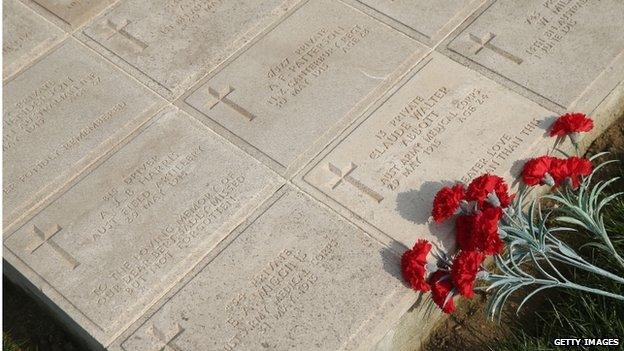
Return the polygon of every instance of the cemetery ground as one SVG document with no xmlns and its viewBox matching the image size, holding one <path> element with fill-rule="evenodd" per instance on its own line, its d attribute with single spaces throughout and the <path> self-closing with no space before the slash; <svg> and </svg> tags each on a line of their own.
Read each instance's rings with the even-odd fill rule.
<svg viewBox="0 0 624 351">
<path fill-rule="evenodd" d="M 568 294 L 557 292 L 541 294 L 517 315 L 516 310 L 520 295 L 507 306 L 500 323 L 491 322 L 485 314 L 485 306 L 487 302 L 487 294 L 478 293 L 473 300 L 464 300 L 458 307 L 457 311 L 441 322 L 422 345 L 414 345 L 414 350 L 436 351 L 527 350 L 556 350 L 550 342 L 553 338 L 570 336 L 570 329 L 578 332 L 577 336 L 583 337 L 624 335 L 624 304 L 611 303 L 606 299 L 589 297 L 578 293 Z M 46 307 L 33 300 L 27 293 L 4 278 L 3 313 L 3 351 L 57 350 L 64 351 L 81 350 L 79 342 L 55 320 Z M 624 161 L 624 116 L 622 116 L 614 124 L 595 140 L 587 153 L 594 154 L 605 151 L 611 152 L 608 157 Z M 624 200 L 614 204 L 606 223 L 611 223 L 614 231 L 624 232 Z M 600 174 L 604 179 L 624 175 L 624 169 L 621 164 L 608 167 Z M 614 187 L 613 192 L 624 190 L 624 179 Z M 624 241 L 620 241 L 620 247 L 624 252 Z"/>
</svg>

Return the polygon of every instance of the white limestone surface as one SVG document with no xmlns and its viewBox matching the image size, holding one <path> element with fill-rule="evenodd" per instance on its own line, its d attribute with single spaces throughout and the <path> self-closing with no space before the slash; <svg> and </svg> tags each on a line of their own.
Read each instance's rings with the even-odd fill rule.
<svg viewBox="0 0 624 351">
<path fill-rule="evenodd" d="M 45 20 L 18 0 L 5 0 L 3 4 L 3 81 L 11 76 L 49 49 L 56 43 L 63 39 L 64 35 L 62 31 L 51 23 Z"/>
<path fill-rule="evenodd" d="M 115 67 L 75 40 L 70 39 L 29 68 L 4 85 L 3 104 L 3 201 L 4 227 L 27 214 L 31 207 L 48 197 L 56 189 L 64 185 L 79 171 L 97 159 L 147 120 L 164 102 L 158 96 L 125 75 Z"/>
<path fill-rule="evenodd" d="M 36 283 L 52 302 L 58 305 L 99 343 L 106 346 L 147 308 L 169 289 L 257 206 L 278 188 L 281 182 L 277 175 L 215 134 L 187 115 L 171 107 L 162 112 L 130 142 L 85 176 L 56 200 L 4 240 L 5 259 L 27 279 Z"/>
</svg>

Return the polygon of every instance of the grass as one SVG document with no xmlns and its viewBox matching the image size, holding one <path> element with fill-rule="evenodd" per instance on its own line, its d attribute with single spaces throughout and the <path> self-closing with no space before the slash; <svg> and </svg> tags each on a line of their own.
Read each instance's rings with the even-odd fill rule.
<svg viewBox="0 0 624 351">
<path fill-rule="evenodd" d="M 540 351 L 560 350 L 563 348 L 552 345 L 555 338 L 620 338 L 620 347 L 602 347 L 594 346 L 573 348 L 577 350 L 624 350 L 623 340 L 624 332 L 624 303 L 608 298 L 575 291 L 558 291 L 548 296 L 546 304 L 539 314 L 534 314 L 538 318 L 532 326 L 522 325 L 515 325 L 512 329 L 510 336 L 491 347 L 492 350 L 503 351 L 515 351 L 519 350 Z M 624 200 L 622 198 L 613 202 L 605 215 L 605 222 L 613 242 L 619 252 L 624 252 Z M 599 285 L 606 290 L 624 294 L 624 285 L 611 281 L 604 281 L 594 275 L 576 271 L 570 271 L 576 278 L 590 285 Z M 617 263 L 613 257 L 586 248 L 582 253 L 602 267 L 608 267 L 614 273 L 624 277 L 624 269 Z M 589 238 L 575 238 L 582 244 L 589 241 Z"/>
<path fill-rule="evenodd" d="M 16 342 L 8 332 L 3 332 L 3 351 L 22 351 L 24 346 L 23 343 L 20 343 Z"/>
<path fill-rule="evenodd" d="M 73 351 L 84 350 L 84 348 L 76 347 L 77 344 L 67 331 L 62 328 L 48 310 L 41 304 L 36 302 L 23 290 L 10 282 L 7 278 L 3 277 L 3 347 L 3 351 L 61 351 Z"/>
</svg>

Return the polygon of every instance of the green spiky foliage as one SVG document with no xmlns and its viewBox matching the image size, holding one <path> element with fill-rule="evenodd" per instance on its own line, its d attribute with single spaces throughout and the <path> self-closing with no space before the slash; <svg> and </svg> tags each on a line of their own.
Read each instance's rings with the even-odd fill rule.
<svg viewBox="0 0 624 351">
<path fill-rule="evenodd" d="M 624 268 L 620 250 L 614 244 L 622 241 L 621 235 L 608 234 L 605 223 L 605 213 L 610 203 L 621 197 L 622 193 L 606 195 L 606 191 L 618 178 L 592 183 L 593 176 L 603 167 L 614 161 L 607 161 L 597 166 L 589 177 L 584 178 L 578 190 L 572 190 L 566 187 L 542 198 L 553 200 L 557 205 L 545 212 L 540 205 L 540 197 L 527 202 L 528 188 L 522 189 L 517 196 L 513 205 L 506 209 L 500 228 L 501 237 L 506 244 L 505 253 L 494 257 L 496 272 L 483 276 L 487 282 L 486 290 L 492 292 L 488 308 L 488 313 L 492 319 L 499 317 L 507 301 L 512 294 L 522 291 L 529 291 L 518 306 L 518 311 L 535 295 L 548 289 L 557 289 L 563 291 L 572 291 L 602 296 L 617 301 L 624 301 L 624 294 L 609 285 L 614 282 L 618 287 L 624 285 L 624 275 L 613 268 Z M 562 238 L 562 233 L 576 233 L 580 231 L 588 233 L 585 244 L 578 248 L 574 248 Z M 610 264 L 603 265 L 593 257 L 597 254 L 607 257 Z M 576 272 L 582 272 L 596 278 L 590 281 L 581 280 Z M 593 255 L 588 257 L 580 253 L 584 249 L 589 249 Z M 550 218 L 554 218 L 555 224 L 551 224 Z M 603 155 L 598 153 L 592 160 Z"/>
<path fill-rule="evenodd" d="M 559 350 L 551 342 L 556 338 L 567 337 L 584 338 L 607 337 L 621 337 L 624 333 L 624 303 L 619 303 L 608 297 L 572 290 L 567 290 L 549 297 L 548 304 L 535 315 L 537 330 L 527 331 L 527 327 L 515 324 L 508 338 L 490 347 L 491 350 L 510 351 L 522 350 L 533 351 L 542 351 Z M 605 227 L 615 250 L 620 253 L 624 252 L 624 242 L 622 234 L 624 230 L 624 199 L 620 198 L 613 201 L 603 216 Z M 613 255 L 604 254 L 604 248 L 593 245 L 585 245 L 596 241 L 592 234 L 588 232 L 579 243 L 580 251 L 597 265 L 612 268 L 616 274 L 624 275 L 624 270 L 620 267 L 617 259 Z M 575 279 L 585 285 L 599 285 L 604 289 L 624 296 L 624 285 L 611 280 L 605 280 L 593 274 L 572 267 L 569 272 Z M 586 350 L 623 350 L 624 344 L 619 347 L 591 347 Z M 583 347 L 575 349 L 585 350 Z"/>
<path fill-rule="evenodd" d="M 605 254 L 613 256 L 618 265 L 624 268 L 624 260 L 614 246 L 605 226 L 604 215 L 604 211 L 607 205 L 613 201 L 620 198 L 624 192 L 618 192 L 608 195 L 604 195 L 609 186 L 618 181 L 620 177 L 615 177 L 605 181 L 600 181 L 594 184 L 592 182 L 593 177 L 601 169 L 610 164 L 618 162 L 617 160 L 610 160 L 602 163 L 597 166 L 589 177 L 585 178 L 577 191 L 572 191 L 567 188 L 558 191 L 554 194 L 545 196 L 544 198 L 554 200 L 559 206 L 559 211 L 561 214 L 557 217 L 557 221 L 575 226 L 574 231 L 586 233 L 593 237 L 594 240 L 590 241 L 586 245 L 597 248 Z M 600 153 L 589 159 L 593 161 L 608 153 Z M 615 234 L 621 238 L 619 234 Z"/>
</svg>

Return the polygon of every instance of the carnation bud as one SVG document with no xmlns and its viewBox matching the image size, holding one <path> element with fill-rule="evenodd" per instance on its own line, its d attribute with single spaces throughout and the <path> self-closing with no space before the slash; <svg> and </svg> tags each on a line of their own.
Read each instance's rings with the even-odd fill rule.
<svg viewBox="0 0 624 351">
<path fill-rule="evenodd" d="M 482 270 L 478 272 L 476 276 L 478 278 L 476 279 L 487 280 L 490 274 L 489 272 L 485 270 Z"/>
<path fill-rule="evenodd" d="M 425 265 L 427 271 L 432 273 L 438 270 L 438 268 L 437 264 L 433 263 L 427 263 L 426 267 Z"/>
<path fill-rule="evenodd" d="M 516 212 L 515 211 L 513 207 L 511 206 L 510 206 L 505 209 L 504 210 L 505 214 L 509 217 L 510 217 L 514 216 Z"/>
<path fill-rule="evenodd" d="M 542 183 L 552 187 L 553 186 L 555 185 L 555 181 L 553 177 L 547 172 L 544 175 L 544 176 L 541 181 L 542 181 Z"/>
<path fill-rule="evenodd" d="M 501 239 L 504 239 L 507 235 L 507 233 L 501 229 L 499 227 L 498 232 L 498 234 Z"/>
<path fill-rule="evenodd" d="M 495 207 L 500 207 L 501 205 L 501 203 L 498 197 L 494 191 L 492 191 L 487 195 L 486 200 L 488 203 Z"/>
<path fill-rule="evenodd" d="M 473 201 L 474 202 L 469 202 L 465 200 L 461 200 L 460 203 L 460 208 L 462 213 L 468 215 L 476 212 L 477 208 L 477 203 Z"/>
<path fill-rule="evenodd" d="M 578 132 L 574 132 L 569 134 L 571 140 L 574 145 L 578 145 L 578 143 L 582 140 L 583 136 L 582 133 Z"/>
</svg>

